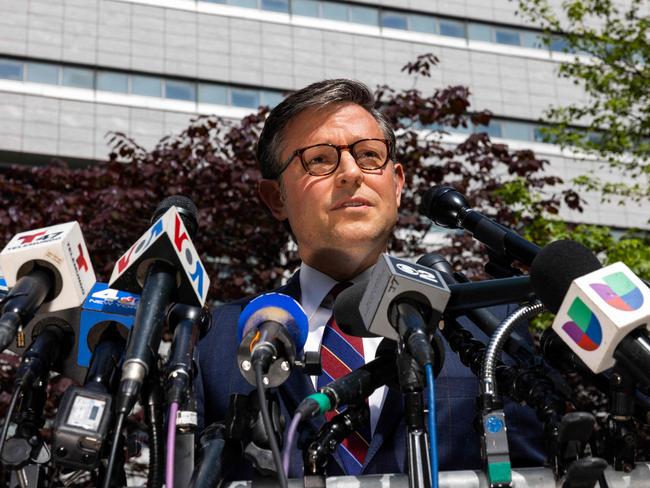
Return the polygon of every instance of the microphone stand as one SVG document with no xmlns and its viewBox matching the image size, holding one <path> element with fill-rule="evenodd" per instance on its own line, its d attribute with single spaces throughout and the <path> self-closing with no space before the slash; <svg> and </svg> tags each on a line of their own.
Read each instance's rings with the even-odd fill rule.
<svg viewBox="0 0 650 488">
<path fill-rule="evenodd" d="M 606 421 L 605 436 L 605 459 L 614 466 L 614 470 L 629 472 L 635 468 L 637 441 L 637 429 L 633 418 L 635 406 L 635 396 L 636 382 L 623 372 L 619 365 L 615 365 L 610 378 L 610 386 L 609 397 L 610 413 Z"/>
<path fill-rule="evenodd" d="M 426 380 L 417 363 L 409 353 L 404 343 L 400 340 L 397 351 L 397 364 L 399 385 L 404 397 L 404 412 L 407 431 L 407 453 L 409 488 L 432 488 L 428 439 L 425 429 L 425 424 L 423 391 L 426 384 Z"/>
</svg>

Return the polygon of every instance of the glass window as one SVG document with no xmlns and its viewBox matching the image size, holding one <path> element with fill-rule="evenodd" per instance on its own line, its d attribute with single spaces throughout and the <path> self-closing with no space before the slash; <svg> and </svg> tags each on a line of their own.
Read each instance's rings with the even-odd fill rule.
<svg viewBox="0 0 650 488">
<path fill-rule="evenodd" d="M 4 79 L 17 80 L 23 80 L 23 63 L 18 61 L 0 58 L 0 78 Z"/>
<path fill-rule="evenodd" d="M 180 100 L 192 101 L 196 101 L 195 84 L 191 82 L 178 81 L 174 80 L 165 80 L 165 98 Z"/>
<path fill-rule="evenodd" d="M 272 108 L 279 104 L 284 98 L 283 93 L 272 91 L 267 91 L 263 90 L 261 93 L 261 105 L 267 105 Z"/>
<path fill-rule="evenodd" d="M 94 87 L 94 71 L 90 69 L 63 67 L 62 85 L 66 86 L 93 89 Z"/>
<path fill-rule="evenodd" d="M 27 80 L 34 82 L 52 84 L 59 84 L 59 67 L 55 65 L 44 63 L 29 62 L 27 65 Z"/>
<path fill-rule="evenodd" d="M 533 133 L 534 141 L 539 142 L 548 142 L 548 139 L 545 133 L 545 129 L 544 126 L 535 126 L 533 130 Z"/>
<path fill-rule="evenodd" d="M 502 133 L 502 137 L 508 139 L 527 141 L 531 141 L 533 138 L 532 129 L 532 125 L 527 123 L 519 122 L 513 122 L 505 121 L 501 123 Z"/>
<path fill-rule="evenodd" d="M 487 42 L 494 42 L 492 36 L 492 29 L 489 25 L 474 23 L 468 23 L 468 39 L 473 40 Z"/>
<path fill-rule="evenodd" d="M 247 89 L 233 88 L 231 91 L 231 97 L 232 105 L 240 107 L 254 108 L 258 108 L 260 104 L 259 101 L 259 95 L 258 91 L 254 90 Z"/>
<path fill-rule="evenodd" d="M 461 22 L 443 19 L 440 19 L 440 34 L 446 36 L 465 38 L 465 28 L 463 23 Z"/>
<path fill-rule="evenodd" d="M 227 105 L 227 88 L 224 86 L 209 84 L 199 84 L 199 102 L 204 103 L 216 104 L 221 105 Z"/>
<path fill-rule="evenodd" d="M 396 29 L 408 29 L 408 21 L 407 16 L 402 14 L 390 12 L 382 12 L 382 26 L 384 27 Z"/>
<path fill-rule="evenodd" d="M 289 12 L 289 0 L 261 0 L 261 9 L 266 10 L 280 12 Z"/>
<path fill-rule="evenodd" d="M 257 1 L 258 0 L 228 0 L 228 4 L 241 7 L 250 8 L 258 8 Z"/>
<path fill-rule="evenodd" d="M 201 0 L 211 3 L 215 3 L 224 4 L 228 2 L 225 0 Z"/>
<path fill-rule="evenodd" d="M 128 93 L 128 75 L 122 73 L 106 72 L 100 72 L 97 73 L 97 90 L 124 93 Z"/>
<path fill-rule="evenodd" d="M 556 51 L 561 52 L 568 51 L 569 46 L 565 39 L 563 37 L 555 36 L 551 39 L 551 42 L 550 47 L 552 51 Z"/>
<path fill-rule="evenodd" d="M 524 32 L 522 38 L 523 36 L 523 43 L 524 47 L 540 49 L 544 49 L 545 47 L 541 34 L 530 32 Z"/>
<path fill-rule="evenodd" d="M 414 31 L 434 34 L 437 32 L 436 25 L 436 18 L 432 16 L 420 15 L 416 14 L 412 14 L 410 17 L 410 29 Z"/>
<path fill-rule="evenodd" d="M 131 79 L 131 93 L 138 95 L 161 97 L 162 95 L 162 80 L 159 78 L 149 76 L 133 75 Z"/>
<path fill-rule="evenodd" d="M 378 10 L 370 7 L 350 6 L 350 21 L 361 24 L 365 24 L 369 25 L 378 26 L 379 22 L 379 15 Z"/>
<path fill-rule="evenodd" d="M 497 43 L 517 46 L 521 45 L 521 41 L 519 32 L 512 30 L 497 28 L 495 30 L 495 39 Z"/>
<path fill-rule="evenodd" d="M 291 5 L 292 14 L 297 15 L 315 17 L 319 17 L 319 5 L 317 1 L 313 0 L 292 0 Z"/>
<path fill-rule="evenodd" d="M 502 137 L 501 123 L 492 119 L 488 126 L 481 125 L 473 126 L 473 132 L 478 133 L 487 133 L 490 137 L 494 138 L 498 138 Z"/>
<path fill-rule="evenodd" d="M 327 19 L 335 20 L 340 21 L 348 21 L 348 6 L 344 5 L 340 3 L 328 2 L 322 2 L 321 5 L 322 12 L 322 16 Z"/>
</svg>

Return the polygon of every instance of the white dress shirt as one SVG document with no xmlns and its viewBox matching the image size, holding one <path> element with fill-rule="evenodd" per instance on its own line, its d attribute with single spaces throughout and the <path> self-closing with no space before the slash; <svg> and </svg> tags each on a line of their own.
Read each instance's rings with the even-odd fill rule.
<svg viewBox="0 0 650 488">
<path fill-rule="evenodd" d="M 332 310 L 320 307 L 323 300 L 338 281 L 302 262 L 299 275 L 301 294 L 301 304 L 309 319 L 309 332 L 304 347 L 304 351 L 314 351 L 319 352 L 324 331 L 327 322 L 331 316 Z M 379 388 L 369 396 L 370 424 L 373 435 L 384 400 L 387 389 L 385 386 Z M 362 338 L 365 362 L 367 363 L 375 358 L 377 349 L 383 338 Z M 370 268 L 350 281 L 356 283 L 367 279 L 370 275 L 372 268 Z M 318 376 L 310 376 L 315 389 L 317 389 Z"/>
</svg>

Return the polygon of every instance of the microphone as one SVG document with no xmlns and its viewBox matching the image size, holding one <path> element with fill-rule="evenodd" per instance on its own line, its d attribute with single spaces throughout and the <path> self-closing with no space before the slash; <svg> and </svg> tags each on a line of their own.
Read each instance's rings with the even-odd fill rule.
<svg viewBox="0 0 650 488">
<path fill-rule="evenodd" d="M 44 377 L 54 366 L 60 359 L 66 355 L 70 348 L 70 336 L 62 329 L 56 325 L 48 325 L 36 338 L 21 358 L 21 362 L 16 372 L 15 381 L 15 385 L 27 385 L 35 379 Z"/>
<path fill-rule="evenodd" d="M 592 372 L 599 373 L 618 364 L 643 384 L 650 385 L 650 337 L 648 330 L 650 291 L 638 277 L 624 264 L 619 262 L 603 268 L 593 253 L 577 242 L 565 240 L 553 242 L 543 248 L 533 262 L 530 273 L 534 289 L 546 307 L 556 315 L 551 327 Z"/>
<path fill-rule="evenodd" d="M 307 315 L 297 301 L 286 295 L 279 293 L 266 293 L 249 302 L 240 315 L 237 328 L 237 336 L 240 343 L 237 354 L 237 360 L 241 374 L 251 385 L 256 386 L 254 366 L 256 361 L 262 361 L 262 370 L 264 374 L 264 387 L 269 388 L 279 386 L 288 379 L 297 356 L 302 350 L 306 341 L 309 327 Z"/>
<path fill-rule="evenodd" d="M 107 322 L 98 338 L 83 387 L 69 386 L 61 400 L 53 425 L 52 436 L 52 450 L 55 463 L 74 469 L 93 470 L 99 465 L 113 421 L 112 409 L 113 399 L 112 393 L 118 380 L 119 368 L 126 342 L 118 330 L 119 323 Z"/>
<path fill-rule="evenodd" d="M 505 343 L 504 349 L 509 355 L 522 363 L 531 365 L 536 362 L 536 354 L 532 346 L 516 331 L 512 331 Z M 448 261 L 441 255 L 437 253 L 429 253 L 422 256 L 418 259 L 417 263 L 439 271 L 446 282 L 451 286 L 458 283 L 457 276 L 466 279 L 463 275 L 454 273 L 453 269 Z M 488 308 L 474 308 L 466 311 L 467 317 L 483 331 L 488 337 L 492 336 L 501 324 L 501 320 L 494 315 Z M 529 281 L 527 286 L 531 286 Z"/>
<path fill-rule="evenodd" d="M 335 301 L 334 314 L 338 324 L 345 333 L 361 337 L 385 337 L 396 341 L 400 336 L 387 319 L 389 306 L 395 298 L 402 295 L 429 307 L 434 311 L 431 320 L 436 324 L 442 312 L 456 311 L 461 312 L 469 309 L 528 300 L 534 296 L 529 277 L 523 276 L 447 285 L 439 271 L 384 254 L 379 260 L 372 272 L 369 281 L 355 284 L 341 292 Z"/>
<path fill-rule="evenodd" d="M 194 348 L 198 337 L 204 337 L 211 325 L 211 315 L 207 309 L 181 304 L 175 304 L 170 307 L 167 316 L 167 321 L 169 328 L 174 334 L 171 349 L 171 354 L 166 368 L 167 384 L 167 403 L 177 402 L 182 405 L 182 400 L 189 394 L 189 383 L 192 376 L 193 365 L 192 360 Z"/>
<path fill-rule="evenodd" d="M 0 318 L 0 351 L 4 350 L 12 343 L 17 332 L 21 332 L 17 346 L 24 347 L 24 338 L 22 331 L 36 312 L 53 312 L 80 306 L 96 280 L 94 272 L 78 222 L 70 222 L 35 230 L 16 234 L 0 253 L 0 263 L 9 292 L 3 300 Z"/>
<path fill-rule="evenodd" d="M 517 260 L 529 266 L 541 248 L 523 238 L 513 231 L 476 211 L 470 208 L 466 198 L 454 188 L 447 186 L 435 186 L 424 192 L 419 209 L 420 213 L 426 216 L 439 226 L 451 229 L 461 228 L 468 231 L 478 240 L 495 252 Z"/>
</svg>

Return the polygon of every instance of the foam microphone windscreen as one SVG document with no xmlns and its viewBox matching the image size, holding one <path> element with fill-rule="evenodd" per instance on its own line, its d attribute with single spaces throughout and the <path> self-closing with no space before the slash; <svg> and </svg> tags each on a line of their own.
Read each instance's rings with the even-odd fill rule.
<svg viewBox="0 0 650 488">
<path fill-rule="evenodd" d="M 362 316 L 359 309 L 359 305 L 367 286 L 367 282 L 363 281 L 352 285 L 341 292 L 336 298 L 333 309 L 333 313 L 336 321 L 341 330 L 345 333 L 357 337 L 380 337 L 367 330 Z"/>
<path fill-rule="evenodd" d="M 591 250 L 579 243 L 571 240 L 560 240 L 551 243 L 541 249 L 531 264 L 530 276 L 534 291 L 544 304 L 548 310 L 556 315 L 571 284 L 575 279 L 601 268 L 601 264 Z"/>
<path fill-rule="evenodd" d="M 182 195 L 174 195 L 167 197 L 161 201 L 154 212 L 151 222 L 152 224 L 172 207 L 177 207 L 179 213 L 185 225 L 191 239 L 195 238 L 198 227 L 198 209 L 192 200 Z"/>
</svg>

